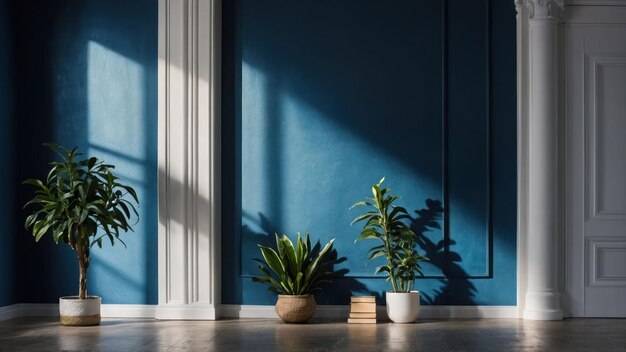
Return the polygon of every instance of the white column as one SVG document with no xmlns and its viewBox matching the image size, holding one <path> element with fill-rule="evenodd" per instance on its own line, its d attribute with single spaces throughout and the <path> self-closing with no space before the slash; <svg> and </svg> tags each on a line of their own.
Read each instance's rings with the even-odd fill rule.
<svg viewBox="0 0 626 352">
<path fill-rule="evenodd" d="M 521 272 L 525 274 L 525 290 L 523 306 L 523 319 L 544 320 L 552 320 L 563 319 L 559 299 L 559 259 L 558 236 L 559 227 L 558 194 L 559 166 L 558 143 L 559 130 L 558 58 L 560 13 L 563 7 L 562 1 L 552 0 L 525 0 L 528 16 L 517 20 L 528 21 L 528 53 L 517 53 L 526 56 L 528 62 L 521 76 L 528 75 L 526 98 L 521 100 L 520 104 L 528 104 L 526 117 L 522 114 L 521 119 L 527 118 L 527 122 L 520 124 L 526 128 L 525 146 L 521 146 L 525 151 L 526 160 L 521 165 L 526 165 L 525 176 L 522 185 L 526 198 L 520 200 L 520 206 L 525 207 L 525 225 L 519 227 L 525 231 L 521 233 L 524 252 L 520 264 L 525 266 Z"/>
<path fill-rule="evenodd" d="M 159 163 L 158 294 L 157 319 L 218 319 L 217 308 L 220 302 L 220 132 L 220 44 L 221 12 L 219 0 L 159 0 L 159 127 Z"/>
</svg>

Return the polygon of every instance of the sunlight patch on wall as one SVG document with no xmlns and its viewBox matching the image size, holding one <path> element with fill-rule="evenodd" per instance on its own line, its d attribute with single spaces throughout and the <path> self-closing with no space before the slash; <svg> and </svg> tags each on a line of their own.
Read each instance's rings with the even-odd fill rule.
<svg viewBox="0 0 626 352">
<path fill-rule="evenodd" d="M 262 177 L 270 173 L 281 172 L 272 167 L 272 159 L 279 150 L 269 150 L 272 140 L 276 139 L 276 126 L 272 126 L 272 113 L 270 109 L 275 108 L 268 99 L 268 82 L 263 73 L 244 62 L 242 66 L 242 86 L 246 87 L 246 99 L 242 99 L 242 126 L 241 130 L 242 136 L 242 175 L 256 175 L 256 177 L 247 178 L 242 184 L 242 194 L 256 194 L 256 197 L 243 197 L 243 209 L 254 214 L 263 209 L 269 208 L 278 201 L 275 198 L 279 193 L 271 182 L 267 183 L 269 177 Z M 253 155 L 246 151 L 253 151 Z"/>
<path fill-rule="evenodd" d="M 144 73 L 141 65 L 97 43 L 90 41 L 88 45 L 88 105 L 89 127 L 88 137 L 90 144 L 95 147 L 115 151 L 123 148 L 125 157 L 143 160 L 145 156 L 145 134 L 143 125 L 144 107 Z"/>
<path fill-rule="evenodd" d="M 146 162 L 145 89 L 145 74 L 142 65 L 98 43 L 89 41 L 87 51 L 87 141 L 88 148 L 87 153 L 116 166 L 115 174 L 121 178 L 122 182 L 135 188 L 142 202 L 147 189 L 146 178 Z M 135 232 L 123 233 L 119 236 L 129 247 L 125 248 L 119 241 L 112 249 L 109 241 L 105 240 L 102 250 L 98 249 L 92 251 L 90 292 L 95 293 L 107 291 L 107 303 L 141 301 L 145 295 L 145 276 L 142 270 L 126 270 L 146 261 L 145 247 L 150 239 L 137 235 L 145 233 L 147 226 L 147 215 L 140 205 L 138 209 L 141 221 L 134 225 Z M 137 219 L 133 216 L 131 224 L 135 223 Z M 120 289 L 111 290 L 112 286 Z"/>
</svg>

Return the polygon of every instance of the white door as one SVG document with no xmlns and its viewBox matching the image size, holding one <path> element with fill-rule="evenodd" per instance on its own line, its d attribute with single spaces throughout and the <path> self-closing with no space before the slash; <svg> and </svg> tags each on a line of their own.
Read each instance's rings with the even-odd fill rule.
<svg viewBox="0 0 626 352">
<path fill-rule="evenodd" d="M 626 317 L 626 9 L 617 7 L 611 9 L 600 7 L 594 8 L 574 7 L 571 22 L 565 25 L 565 108 L 564 121 L 566 141 L 565 177 L 566 185 L 565 199 L 566 287 L 565 302 L 572 316 L 601 317 Z"/>
</svg>

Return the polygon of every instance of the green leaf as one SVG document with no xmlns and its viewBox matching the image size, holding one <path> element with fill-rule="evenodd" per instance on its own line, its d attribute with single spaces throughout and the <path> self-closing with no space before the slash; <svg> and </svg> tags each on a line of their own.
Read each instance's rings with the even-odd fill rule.
<svg viewBox="0 0 626 352">
<path fill-rule="evenodd" d="M 302 294 L 305 292 L 301 292 L 301 282 L 304 274 L 302 272 L 298 272 L 296 276 L 295 285 L 295 290 L 297 293 L 298 294 Z"/>
<path fill-rule="evenodd" d="M 93 157 L 88 159 L 87 164 L 88 169 L 91 170 L 97 162 L 97 158 Z"/>
<path fill-rule="evenodd" d="M 352 225 L 357 222 L 364 221 L 362 220 L 368 219 L 374 216 L 377 216 L 377 213 L 373 212 L 368 212 L 358 216 L 352 221 L 350 225 Z"/>
<path fill-rule="evenodd" d="M 372 228 L 368 228 L 361 232 L 362 233 L 358 236 L 357 241 L 359 240 L 372 239 L 378 239 L 383 236 L 374 229 Z"/>
<path fill-rule="evenodd" d="M 44 223 L 44 225 L 40 227 L 35 231 L 34 230 L 35 241 L 38 242 L 43 235 L 47 232 L 51 225 L 52 224 Z"/>
<path fill-rule="evenodd" d="M 391 270 L 389 266 L 388 265 L 384 265 L 376 268 L 375 273 L 376 274 L 380 274 L 378 273 L 384 272 L 391 273 Z"/>
<path fill-rule="evenodd" d="M 368 261 L 370 261 L 381 256 L 387 255 L 385 254 L 387 253 L 383 250 L 378 250 L 380 251 L 376 251 L 372 252 L 368 258 Z"/>
<path fill-rule="evenodd" d="M 28 179 L 24 181 L 23 180 L 22 184 L 27 185 L 32 185 L 45 190 L 47 188 L 43 183 L 43 182 L 37 179 Z"/>
<path fill-rule="evenodd" d="M 388 218 L 391 220 L 395 219 L 395 217 L 399 214 L 407 214 L 407 212 L 405 208 L 395 206 L 389 215 Z"/>
<path fill-rule="evenodd" d="M 33 214 L 28 216 L 25 222 L 25 229 L 27 230 L 31 227 L 32 227 L 35 222 L 37 219 L 40 212 L 37 212 Z"/>
<path fill-rule="evenodd" d="M 280 277 L 285 276 L 285 268 L 278 255 L 273 249 L 260 245 L 258 245 L 265 260 L 269 267 Z"/>
<path fill-rule="evenodd" d="M 371 206 L 373 205 L 369 202 L 365 201 L 360 201 L 352 205 L 349 209 L 350 210 L 356 207 L 361 206 Z"/>
<path fill-rule="evenodd" d="M 118 204 L 122 209 L 127 218 L 130 218 L 130 211 L 128 207 L 125 203 L 121 202 L 118 203 Z"/>
</svg>

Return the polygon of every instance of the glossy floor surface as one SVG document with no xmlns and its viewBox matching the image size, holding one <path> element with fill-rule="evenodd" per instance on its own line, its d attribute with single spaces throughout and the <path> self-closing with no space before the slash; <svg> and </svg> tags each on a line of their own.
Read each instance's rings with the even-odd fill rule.
<svg viewBox="0 0 626 352">
<path fill-rule="evenodd" d="M 94 327 L 62 327 L 52 318 L 20 318 L 0 322 L 0 351 L 249 351 L 506 351 L 626 351 L 626 319 L 571 319 L 554 322 L 541 322 L 506 319 L 460 320 L 434 320 L 405 325 L 384 323 L 373 325 L 351 325 L 341 322 L 314 322 L 304 325 L 286 325 L 277 320 L 251 319 L 244 320 L 202 321 L 169 321 L 104 319 L 102 325 Z"/>
</svg>

